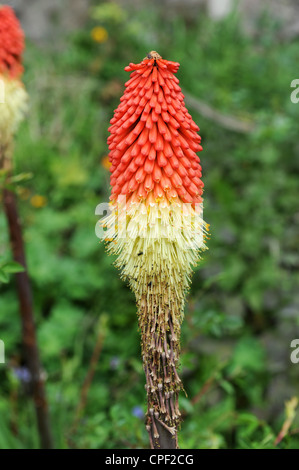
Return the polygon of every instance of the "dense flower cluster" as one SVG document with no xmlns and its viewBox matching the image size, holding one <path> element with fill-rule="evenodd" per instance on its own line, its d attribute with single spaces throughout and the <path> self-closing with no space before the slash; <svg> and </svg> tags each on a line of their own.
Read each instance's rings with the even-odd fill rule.
<svg viewBox="0 0 299 470">
<path fill-rule="evenodd" d="M 6 74 L 11 78 L 17 78 L 23 73 L 22 59 L 22 55 L 24 48 L 24 35 L 19 22 L 10 6 L 0 6 L 0 74 Z"/>
<path fill-rule="evenodd" d="M 184 104 L 184 97 L 178 84 L 178 80 L 174 74 L 178 71 L 179 63 L 164 60 L 159 56 L 155 59 L 150 52 L 150 57 L 145 59 L 139 64 L 131 64 L 124 70 L 133 72 L 130 79 L 126 84 L 126 90 L 111 122 L 109 144 L 112 177 L 111 181 L 112 191 L 111 199 L 115 200 L 119 194 L 131 194 L 131 200 L 162 201 L 165 197 L 170 201 L 180 200 L 186 203 L 201 203 L 201 199 L 203 184 L 201 180 L 201 168 L 199 158 L 195 153 L 203 149 L 200 144 L 201 139 L 197 132 L 199 128 L 193 121 Z"/>
<path fill-rule="evenodd" d="M 22 55 L 24 48 L 24 35 L 18 20 L 15 15 L 13 10 L 8 6 L 0 6 L 0 152 L 0 167 L 6 166 L 3 155 L 8 162 L 13 136 L 20 122 L 23 118 L 27 108 L 27 103 L 28 97 L 20 78 L 23 71 L 22 59 Z"/>
<path fill-rule="evenodd" d="M 200 258 L 201 251 L 205 249 L 204 238 L 207 226 L 202 219 L 202 199 L 203 187 L 200 160 L 196 153 L 202 150 L 198 127 L 193 121 L 184 104 L 184 98 L 175 75 L 180 64 L 163 59 L 153 50 L 140 64 L 130 64 L 125 70 L 132 72 L 119 106 L 115 111 L 109 130 L 111 134 L 108 139 L 111 177 L 111 212 L 101 223 L 105 227 L 109 253 L 117 254 L 116 263 L 136 296 L 148 401 L 147 426 L 153 448 L 158 444 L 160 426 L 169 431 L 169 435 L 175 435 L 181 417 L 177 399 L 182 386 L 177 370 L 179 362 L 180 332 L 186 293 L 189 287 L 193 268 Z"/>
</svg>

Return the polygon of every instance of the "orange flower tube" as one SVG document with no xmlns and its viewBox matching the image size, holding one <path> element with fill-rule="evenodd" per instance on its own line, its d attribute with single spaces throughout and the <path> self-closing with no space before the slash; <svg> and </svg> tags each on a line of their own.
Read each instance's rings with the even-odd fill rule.
<svg viewBox="0 0 299 470">
<path fill-rule="evenodd" d="M 179 393 L 183 388 L 178 372 L 180 345 L 180 333 L 186 294 L 189 287 L 193 268 L 199 261 L 201 251 L 205 249 L 204 236 L 207 227 L 202 218 L 202 199 L 203 187 L 200 160 L 197 153 L 202 150 L 199 129 L 186 109 L 182 92 L 175 74 L 179 67 L 178 63 L 162 59 L 157 52 L 151 51 L 141 63 L 128 65 L 125 70 L 132 73 L 123 95 L 111 121 L 109 144 L 111 168 L 111 212 L 102 223 L 106 230 L 106 238 L 109 252 L 117 255 L 116 264 L 134 292 L 137 302 L 139 325 L 141 332 L 143 364 L 146 377 L 147 403 L 146 425 L 152 448 L 177 448 L 177 430 L 181 420 L 178 402 Z"/>
<path fill-rule="evenodd" d="M 24 35 L 18 20 L 10 6 L 0 6 L 0 142 L 2 159 L 0 166 L 5 167 L 9 165 L 9 159 L 11 152 L 11 146 L 14 134 L 27 108 L 27 94 L 20 79 L 23 72 L 22 59 L 22 55 L 24 48 Z M 6 163 L 3 161 L 4 157 L 5 154 Z"/>
</svg>

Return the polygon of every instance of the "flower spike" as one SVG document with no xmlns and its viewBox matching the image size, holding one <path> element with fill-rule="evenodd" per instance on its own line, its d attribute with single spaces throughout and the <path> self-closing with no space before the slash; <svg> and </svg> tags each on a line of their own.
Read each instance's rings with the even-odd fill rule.
<svg viewBox="0 0 299 470">
<path fill-rule="evenodd" d="M 131 73 L 124 93 L 110 123 L 108 143 L 111 177 L 111 213 L 101 222 L 107 229 L 108 251 L 117 255 L 116 264 L 120 270 L 123 279 L 127 280 L 136 297 L 140 330 L 143 362 L 145 372 L 148 408 L 146 427 L 150 432 L 150 440 L 154 448 L 161 446 L 161 434 L 168 433 L 169 442 L 175 438 L 181 417 L 178 407 L 178 395 L 183 386 L 178 374 L 180 343 L 180 333 L 186 294 L 189 287 L 193 268 L 199 261 L 201 251 L 206 249 L 204 238 L 207 227 L 202 218 L 203 188 L 200 160 L 197 153 L 202 150 L 199 129 L 186 109 L 182 92 L 176 74 L 180 64 L 162 58 L 157 52 L 152 51 L 138 64 L 131 63 L 124 69 Z"/>
<path fill-rule="evenodd" d="M 0 138 L 2 159 L 0 163 L 1 168 L 8 165 L 2 161 L 4 152 L 7 158 L 11 150 L 11 146 L 14 134 L 27 109 L 27 94 L 20 79 L 23 72 L 22 55 L 24 48 L 24 35 L 18 20 L 16 17 L 12 8 L 8 6 L 0 6 Z"/>
</svg>

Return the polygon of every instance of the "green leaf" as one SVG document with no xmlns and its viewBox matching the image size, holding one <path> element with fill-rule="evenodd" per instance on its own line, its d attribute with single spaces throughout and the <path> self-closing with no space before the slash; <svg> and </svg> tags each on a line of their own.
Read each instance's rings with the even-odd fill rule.
<svg viewBox="0 0 299 470">
<path fill-rule="evenodd" d="M 25 270 L 25 268 L 20 264 L 14 261 L 9 261 L 2 266 L 2 268 L 5 272 L 6 273 L 13 273 L 24 272 Z"/>
<path fill-rule="evenodd" d="M 8 283 L 9 279 L 8 275 L 6 273 L 3 269 L 0 269 L 0 282 L 4 283 Z"/>
<path fill-rule="evenodd" d="M 21 173 L 10 178 L 11 183 L 18 183 L 23 181 L 27 181 L 33 178 L 33 173 L 29 172 L 25 173 Z"/>
</svg>

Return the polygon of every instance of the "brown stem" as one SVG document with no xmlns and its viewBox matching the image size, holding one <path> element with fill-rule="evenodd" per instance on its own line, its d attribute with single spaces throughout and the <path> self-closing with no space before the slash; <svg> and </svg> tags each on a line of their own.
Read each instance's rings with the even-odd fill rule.
<svg viewBox="0 0 299 470">
<path fill-rule="evenodd" d="M 160 295 L 160 284 L 153 275 L 149 284 L 153 287 L 151 291 L 142 297 L 138 305 L 139 326 L 141 331 L 143 364 L 146 378 L 147 402 L 146 427 L 149 434 L 151 449 L 178 449 L 177 431 L 181 421 L 181 414 L 178 407 L 178 396 L 183 387 L 177 372 L 179 353 L 179 344 L 181 309 L 174 291 L 171 296 L 173 300 L 169 301 L 166 297 Z"/>
<path fill-rule="evenodd" d="M 10 240 L 14 260 L 25 268 L 24 272 L 16 273 L 16 282 L 20 311 L 22 326 L 22 339 L 26 363 L 31 375 L 32 396 L 34 401 L 41 447 L 45 449 L 53 449 L 53 444 L 51 435 L 47 401 L 44 386 L 44 380 L 42 376 L 33 313 L 33 305 L 30 281 L 28 276 L 21 225 L 14 193 L 7 189 L 3 189 L 3 197 L 4 209 L 8 224 Z"/>
<path fill-rule="evenodd" d="M 159 435 L 158 439 L 154 439 L 153 437 L 154 435 L 154 431 L 152 425 L 150 430 L 152 438 L 151 443 L 151 448 L 154 449 L 177 449 L 178 447 L 178 443 L 177 432 L 173 435 L 163 426 L 161 421 L 156 420 L 156 421 L 155 425 Z"/>
<path fill-rule="evenodd" d="M 173 434 L 166 429 L 164 423 L 157 419 L 156 418 L 156 423 L 155 423 L 157 431 L 158 431 L 159 437 L 158 439 L 152 439 L 151 444 L 153 449 L 177 449 L 178 445 L 177 432 Z M 151 427 L 151 434 L 153 437 L 153 430 Z"/>
</svg>

